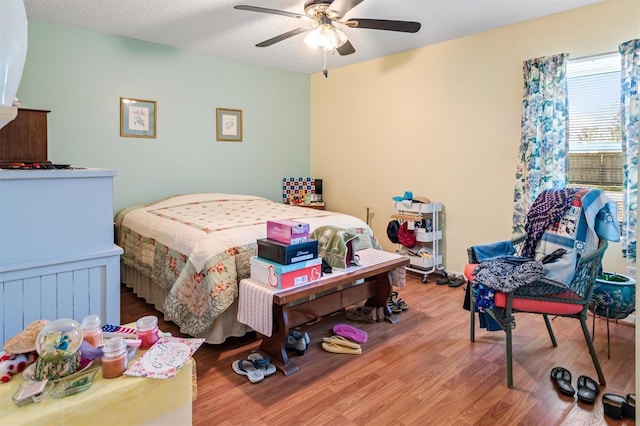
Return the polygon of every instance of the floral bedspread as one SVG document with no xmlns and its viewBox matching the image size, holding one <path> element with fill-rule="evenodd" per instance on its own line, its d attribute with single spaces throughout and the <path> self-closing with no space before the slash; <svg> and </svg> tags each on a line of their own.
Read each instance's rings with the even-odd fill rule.
<svg viewBox="0 0 640 426">
<path fill-rule="evenodd" d="M 209 329 L 216 317 L 229 307 L 238 295 L 238 282 L 250 276 L 250 258 L 257 253 L 257 239 L 266 238 L 266 220 L 293 219 L 309 223 L 311 230 L 324 225 L 331 225 L 343 227 L 359 234 L 355 249 L 381 248 L 370 228 L 360 219 L 344 214 L 286 205 L 255 196 L 211 193 L 175 196 L 145 205 L 126 208 L 117 213 L 115 219 L 118 243 L 124 250 L 122 261 L 152 279 L 156 284 L 169 292 L 163 307 L 165 315 L 180 327 L 181 331 L 193 336 L 200 336 Z"/>
</svg>

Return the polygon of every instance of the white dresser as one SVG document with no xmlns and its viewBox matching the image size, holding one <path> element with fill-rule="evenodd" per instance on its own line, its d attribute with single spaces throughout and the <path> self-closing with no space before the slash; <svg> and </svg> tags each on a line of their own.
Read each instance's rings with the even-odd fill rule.
<svg viewBox="0 0 640 426">
<path fill-rule="evenodd" d="M 0 169 L 0 342 L 4 342 L 21 330 L 30 322 L 39 319 L 73 318 L 80 322 L 85 315 L 98 314 L 104 323 L 120 324 L 120 256 L 123 250 L 114 244 L 113 223 L 113 185 L 114 171 L 97 169 L 37 170 L 12 170 Z"/>
</svg>

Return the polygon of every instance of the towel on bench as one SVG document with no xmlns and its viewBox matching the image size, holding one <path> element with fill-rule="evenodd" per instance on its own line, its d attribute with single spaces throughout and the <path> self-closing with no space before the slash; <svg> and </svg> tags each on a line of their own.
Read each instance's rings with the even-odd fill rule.
<svg viewBox="0 0 640 426">
<path fill-rule="evenodd" d="M 272 336 L 273 326 L 273 296 L 277 289 L 250 278 L 240 280 L 239 286 L 238 307 L 237 321 L 247 325 L 257 332 L 268 337 Z"/>
</svg>

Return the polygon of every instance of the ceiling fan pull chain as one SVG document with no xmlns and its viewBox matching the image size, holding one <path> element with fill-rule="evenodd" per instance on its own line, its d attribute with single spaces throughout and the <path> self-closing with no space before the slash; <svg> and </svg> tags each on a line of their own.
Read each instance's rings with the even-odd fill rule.
<svg viewBox="0 0 640 426">
<path fill-rule="evenodd" d="M 323 51 L 324 55 L 323 71 L 322 71 L 325 78 L 328 78 L 328 72 L 326 64 L 327 64 L 327 51 L 325 50 Z"/>
</svg>

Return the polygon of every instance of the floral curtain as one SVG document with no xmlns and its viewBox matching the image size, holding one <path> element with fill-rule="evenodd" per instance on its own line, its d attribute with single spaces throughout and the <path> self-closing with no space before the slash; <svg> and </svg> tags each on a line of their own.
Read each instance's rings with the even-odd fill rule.
<svg viewBox="0 0 640 426">
<path fill-rule="evenodd" d="M 638 84 L 640 80 L 640 38 L 620 44 L 619 49 L 621 56 L 621 119 L 623 166 L 623 215 L 622 234 L 623 254 L 629 262 L 635 262 L 636 258 L 637 198 L 638 194 L 637 180 L 638 176 L 638 149 L 640 118 L 640 96 L 638 92 Z"/>
<path fill-rule="evenodd" d="M 516 181 L 514 193 L 514 205 L 513 230 L 514 234 L 523 234 L 526 214 L 536 197 L 545 189 L 566 187 L 568 183 L 568 144 L 567 129 L 568 105 L 566 71 L 566 65 L 569 55 L 565 53 L 557 55 L 528 60 L 523 63 L 524 80 L 523 107 L 521 123 L 521 134 L 519 160 L 516 171 Z"/>
</svg>

